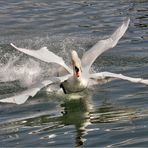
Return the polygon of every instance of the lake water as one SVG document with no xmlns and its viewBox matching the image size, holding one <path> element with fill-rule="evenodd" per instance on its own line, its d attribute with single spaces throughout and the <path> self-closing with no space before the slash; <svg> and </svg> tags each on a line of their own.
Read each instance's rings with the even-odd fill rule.
<svg viewBox="0 0 148 148">
<path fill-rule="evenodd" d="M 126 33 L 115 48 L 105 53 L 99 57 L 93 65 L 94 71 L 108 71 L 117 73 L 121 73 L 128 76 L 148 78 L 148 1 L 146 0 L 88 0 L 31 0 L 22 1 L 18 0 L 0 0 L 0 62 L 1 66 L 0 71 L 0 99 L 13 95 L 24 90 L 39 79 L 43 77 L 47 77 L 51 69 L 51 65 L 37 60 L 17 51 L 8 44 L 12 42 L 19 47 L 23 47 L 35 49 L 46 46 L 55 53 L 61 56 L 68 62 L 69 53 L 71 49 L 76 49 L 81 56 L 84 51 L 88 49 L 99 40 L 108 36 L 118 27 L 127 16 L 131 18 L 130 26 Z M 47 93 L 43 90 L 37 94 L 34 98 L 30 98 L 27 102 L 21 105 L 9 104 L 0 104 L 0 146 L 3 147 L 59 147 L 148 147 L 148 86 L 140 84 L 134 84 L 127 81 L 117 80 L 102 85 L 98 85 L 87 91 L 84 96 L 79 99 L 68 99 L 71 97 L 66 95 L 61 96 L 54 93 Z"/>
</svg>

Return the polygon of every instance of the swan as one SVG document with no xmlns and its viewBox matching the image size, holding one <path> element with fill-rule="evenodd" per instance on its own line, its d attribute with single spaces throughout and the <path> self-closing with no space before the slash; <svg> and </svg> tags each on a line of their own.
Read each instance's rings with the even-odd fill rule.
<svg viewBox="0 0 148 148">
<path fill-rule="evenodd" d="M 24 103 L 30 96 L 32 97 L 36 95 L 36 93 L 42 89 L 42 88 L 52 84 L 55 83 L 59 84 L 59 85 L 63 90 L 63 92 L 68 94 L 80 92 L 94 84 L 92 82 L 96 81 L 95 85 L 98 81 L 99 80 L 103 80 L 107 78 L 113 78 L 126 80 L 135 83 L 142 83 L 146 85 L 148 85 L 148 80 L 147 80 L 140 78 L 134 78 L 122 75 L 123 74 L 117 74 L 109 72 L 107 72 L 91 73 L 90 69 L 92 65 L 97 58 L 99 56 L 104 52 L 116 46 L 116 45 L 120 39 L 124 34 L 129 26 L 130 18 L 126 18 L 123 22 L 115 31 L 111 36 L 106 39 L 101 40 L 96 43 L 93 47 L 84 53 L 81 59 L 79 58 L 78 53 L 74 50 L 71 51 L 71 57 L 72 69 L 68 66 L 65 63 L 63 59 L 47 49 L 47 47 L 42 47 L 41 49 L 37 50 L 33 50 L 16 47 L 12 42 L 11 46 L 20 51 L 28 55 L 36 58 L 48 63 L 55 63 L 61 66 L 63 71 L 65 71 L 65 75 L 63 76 L 54 76 L 48 79 L 37 83 L 27 90 L 22 92 L 21 94 L 17 94 L 14 96 L 6 98 L 0 100 L 0 102 L 4 102 L 20 104 Z"/>
</svg>

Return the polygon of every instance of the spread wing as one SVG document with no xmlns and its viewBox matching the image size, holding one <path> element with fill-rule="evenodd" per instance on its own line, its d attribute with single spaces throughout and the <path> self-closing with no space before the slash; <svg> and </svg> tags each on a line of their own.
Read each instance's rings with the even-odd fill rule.
<svg viewBox="0 0 148 148">
<path fill-rule="evenodd" d="M 64 68 L 70 73 L 72 73 L 72 70 L 67 66 L 62 58 L 56 55 L 52 52 L 47 49 L 47 47 L 42 47 L 41 49 L 37 50 L 32 50 L 21 48 L 16 47 L 12 42 L 11 45 L 12 46 L 16 49 L 26 54 L 41 60 L 48 63 L 55 63 L 60 65 Z"/>
<path fill-rule="evenodd" d="M 50 85 L 54 83 L 60 83 L 64 81 L 70 77 L 72 75 L 70 74 L 62 77 L 53 77 L 52 80 L 45 80 L 41 82 L 35 84 L 31 87 L 24 91 L 18 94 L 17 94 L 14 96 L 6 98 L 0 100 L 0 102 L 7 103 L 24 104 L 22 103 L 26 102 L 29 97 L 34 97 L 40 90 L 48 85 Z"/>
<path fill-rule="evenodd" d="M 99 73 L 91 74 L 90 76 L 90 80 L 91 79 L 95 80 L 93 79 L 98 80 L 108 78 L 115 78 L 129 81 L 135 83 L 141 83 L 147 85 L 148 85 L 148 80 L 146 79 L 138 78 L 134 78 L 122 75 L 123 74 L 118 74 L 107 72 L 101 72 Z"/>
<path fill-rule="evenodd" d="M 44 87 L 48 85 L 54 83 L 50 80 L 46 80 L 42 82 L 35 85 L 30 88 L 29 88 L 26 90 L 18 94 L 17 94 L 14 96 L 6 98 L 0 100 L 0 102 L 7 103 L 24 104 L 23 103 L 30 97 L 34 97 L 37 93 L 39 91 Z"/>
<path fill-rule="evenodd" d="M 117 29 L 108 39 L 102 40 L 101 40 L 95 44 L 92 48 L 85 53 L 82 58 L 82 66 L 87 68 L 89 70 L 91 66 L 98 56 L 102 54 L 104 52 L 111 48 L 113 48 L 117 44 L 119 40 L 124 34 L 128 27 L 130 20 L 128 17 L 122 24 L 121 27 L 120 25 L 118 29 L 117 27 Z"/>
</svg>

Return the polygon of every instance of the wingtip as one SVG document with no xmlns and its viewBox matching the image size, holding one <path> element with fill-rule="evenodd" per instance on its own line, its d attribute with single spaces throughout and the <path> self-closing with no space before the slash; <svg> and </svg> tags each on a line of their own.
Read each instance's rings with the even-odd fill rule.
<svg viewBox="0 0 148 148">
<path fill-rule="evenodd" d="M 18 103 L 14 102 L 14 100 L 10 99 L 5 98 L 7 99 L 2 99 L 1 98 L 0 103 L 11 103 L 16 104 Z"/>
<path fill-rule="evenodd" d="M 13 43 L 10 43 L 11 46 L 13 46 Z"/>
<path fill-rule="evenodd" d="M 129 25 L 130 21 L 130 17 L 126 17 L 125 21 L 124 19 L 124 23 L 127 27 Z"/>
<path fill-rule="evenodd" d="M 15 48 L 17 47 L 12 43 L 10 43 L 11 46 Z"/>
<path fill-rule="evenodd" d="M 26 99 L 18 99 L 20 100 L 13 98 L 15 97 L 11 97 L 9 98 L 5 98 L 0 100 L 0 103 L 8 103 L 15 104 L 19 105 L 25 103 L 26 101 Z"/>
</svg>

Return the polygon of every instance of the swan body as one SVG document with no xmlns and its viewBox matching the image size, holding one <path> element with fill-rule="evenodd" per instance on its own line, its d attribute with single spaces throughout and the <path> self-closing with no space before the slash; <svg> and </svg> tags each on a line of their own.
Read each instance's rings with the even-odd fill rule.
<svg viewBox="0 0 148 148">
<path fill-rule="evenodd" d="M 53 76 L 53 77 L 33 85 L 32 87 L 25 91 L 20 94 L 17 94 L 14 96 L 6 98 L 0 100 L 0 102 L 6 102 L 20 104 L 24 103 L 30 96 L 32 97 L 40 90 L 44 87 L 49 86 L 54 83 L 55 83 L 59 84 L 62 89 L 63 89 L 64 93 L 76 93 L 82 91 L 86 88 L 92 85 L 94 83 L 90 83 L 94 80 L 95 84 L 98 83 L 98 80 L 103 80 L 107 78 L 113 78 L 126 80 L 135 83 L 142 83 L 148 85 L 148 80 L 145 80 L 141 78 L 134 78 L 122 75 L 123 74 L 118 74 L 107 72 L 94 73 L 90 73 L 90 70 L 91 66 L 98 56 L 99 56 L 104 52 L 116 46 L 116 45 L 122 36 L 123 36 L 127 29 L 129 25 L 130 20 L 128 17 L 115 31 L 109 38 L 99 41 L 90 49 L 84 53 L 81 59 L 79 57 L 76 51 L 74 50 L 71 51 L 71 61 L 73 69 L 72 69 L 67 66 L 62 58 L 56 55 L 45 47 L 42 48 L 38 50 L 32 50 L 21 48 L 16 47 L 15 45 L 11 43 L 11 47 L 12 46 L 19 51 L 36 58 L 48 63 L 55 63 L 61 66 L 60 70 L 65 71 L 65 75 L 61 77 L 59 76 Z"/>
<path fill-rule="evenodd" d="M 60 87 L 63 89 L 64 93 L 68 93 L 66 94 L 72 93 L 76 93 L 82 91 L 87 88 L 88 82 L 88 80 L 83 78 L 78 78 L 71 76 L 70 78 L 61 83 Z"/>
</svg>

